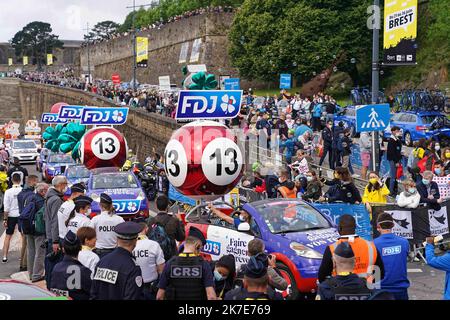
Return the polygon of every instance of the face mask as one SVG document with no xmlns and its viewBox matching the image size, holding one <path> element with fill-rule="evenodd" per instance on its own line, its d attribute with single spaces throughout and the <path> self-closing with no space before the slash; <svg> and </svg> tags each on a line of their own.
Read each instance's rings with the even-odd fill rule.
<svg viewBox="0 0 450 320">
<path fill-rule="evenodd" d="M 437 168 L 434 170 L 437 175 L 440 175 L 441 173 L 441 169 L 439 168 Z"/>
<path fill-rule="evenodd" d="M 226 277 L 222 276 L 219 272 L 215 270 L 214 272 L 214 276 L 216 281 L 222 281 L 226 279 Z"/>
<path fill-rule="evenodd" d="M 284 182 L 282 178 L 280 178 L 278 179 L 279 183 L 283 183 Z"/>
<path fill-rule="evenodd" d="M 239 219 L 241 222 L 245 222 L 246 220 L 244 216 L 245 215 L 241 215 L 240 214 Z"/>
<path fill-rule="evenodd" d="M 378 179 L 376 178 L 373 178 L 369 179 L 369 182 L 373 185 L 377 183 L 378 181 Z"/>
<path fill-rule="evenodd" d="M 445 155 L 445 157 L 450 159 L 450 153 L 448 152 L 446 152 Z"/>
<path fill-rule="evenodd" d="M 435 148 L 436 151 L 440 150 L 440 146 L 438 145 L 436 145 Z"/>
<path fill-rule="evenodd" d="M 416 191 L 416 189 L 414 188 L 408 188 L 408 192 L 411 194 L 414 194 Z"/>
<path fill-rule="evenodd" d="M 339 179 L 339 175 L 335 173 L 334 176 L 335 179 Z"/>
<path fill-rule="evenodd" d="M 308 182 L 311 182 L 313 179 L 313 177 L 311 176 L 307 176 L 306 178 Z"/>
<path fill-rule="evenodd" d="M 425 185 L 429 185 L 430 183 L 430 181 L 426 179 L 422 179 L 422 183 Z"/>
<path fill-rule="evenodd" d="M 90 216 L 92 212 L 92 209 L 90 208 L 86 211 L 85 215 L 88 216 Z"/>
<path fill-rule="evenodd" d="M 67 186 L 65 187 L 64 188 L 63 190 L 62 193 L 66 193 L 68 191 L 68 187 Z"/>
</svg>

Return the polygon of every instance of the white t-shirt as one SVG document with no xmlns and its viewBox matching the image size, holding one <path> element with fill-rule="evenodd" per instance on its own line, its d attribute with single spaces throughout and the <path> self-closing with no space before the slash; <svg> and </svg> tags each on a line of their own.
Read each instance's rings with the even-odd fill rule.
<svg viewBox="0 0 450 320">
<path fill-rule="evenodd" d="M 81 251 L 80 251 L 78 255 L 78 259 L 81 264 L 87 268 L 91 269 L 91 279 L 93 279 L 95 271 L 95 268 L 100 259 L 99 260 L 99 256 L 92 251 L 91 248 L 87 247 L 88 246 L 83 246 Z"/>
<path fill-rule="evenodd" d="M 91 222 L 90 219 L 83 214 L 77 213 L 75 213 L 75 216 L 70 220 L 67 227 L 68 232 L 69 230 L 76 234 L 79 228 L 84 227 L 89 227 Z"/>
<path fill-rule="evenodd" d="M 72 211 L 74 210 L 75 206 L 73 200 L 68 200 L 63 203 L 59 209 L 57 214 L 58 218 L 58 222 L 59 238 L 64 239 L 66 235 L 68 230 L 65 224 L 65 223 L 69 216 Z"/>
<path fill-rule="evenodd" d="M 22 190 L 22 187 L 18 185 L 13 185 L 11 188 L 5 191 L 4 200 L 4 211 L 8 213 L 8 217 L 19 217 L 20 213 L 19 212 L 19 208 L 17 196 Z"/>
<path fill-rule="evenodd" d="M 165 264 L 164 256 L 163 252 L 159 244 L 155 241 L 149 239 L 145 236 L 141 236 L 142 238 L 138 240 L 135 248 L 133 251 L 133 255 L 135 258 L 137 264 L 141 267 L 142 275 L 144 283 L 149 283 L 158 279 L 157 265 Z"/>
<path fill-rule="evenodd" d="M 110 216 L 108 212 L 101 212 L 101 214 L 94 217 L 91 221 L 90 226 L 95 229 L 97 238 L 96 244 L 96 248 L 101 249 L 114 249 L 117 245 L 117 236 L 114 230 L 115 226 L 125 221 L 123 218 L 115 214 Z"/>
</svg>

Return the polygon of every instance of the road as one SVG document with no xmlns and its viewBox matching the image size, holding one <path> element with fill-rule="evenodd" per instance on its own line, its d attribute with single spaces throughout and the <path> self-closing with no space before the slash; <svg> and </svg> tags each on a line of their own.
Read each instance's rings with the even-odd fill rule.
<svg viewBox="0 0 450 320">
<path fill-rule="evenodd" d="M 446 273 L 432 269 L 423 262 L 414 262 L 408 264 L 408 275 L 411 282 L 411 287 L 409 291 L 410 299 L 415 300 L 438 300 L 442 299 L 445 274 Z M 10 278 L 14 274 L 13 278 L 19 278 L 25 274 L 17 274 L 19 271 L 19 252 L 10 252 L 8 263 L 4 264 L 0 264 L 0 279 Z M 34 166 L 28 165 L 26 167 L 30 174 L 37 174 Z M 0 225 L 0 234 L 3 234 L 4 230 L 3 225 Z M 0 249 L 0 253 L 3 257 L 3 253 Z M 0 244 L 1 249 L 4 244 Z"/>
</svg>

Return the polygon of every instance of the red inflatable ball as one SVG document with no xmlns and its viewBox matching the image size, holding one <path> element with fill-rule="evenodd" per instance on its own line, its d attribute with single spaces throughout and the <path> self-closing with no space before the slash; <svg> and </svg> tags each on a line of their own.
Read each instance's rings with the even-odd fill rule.
<svg viewBox="0 0 450 320">
<path fill-rule="evenodd" d="M 57 102 L 59 103 L 55 103 L 51 108 L 50 113 L 57 114 L 59 114 L 59 112 L 62 106 L 67 105 L 68 105 L 67 103 L 63 102 Z"/>
<path fill-rule="evenodd" d="M 198 200 L 212 201 L 231 191 L 241 179 L 243 172 L 243 156 L 239 147 L 236 143 L 236 136 L 225 125 L 212 121 L 196 121 L 188 124 L 175 131 L 167 145 L 164 153 L 165 161 L 165 170 L 170 183 L 182 194 Z"/>
<path fill-rule="evenodd" d="M 99 127 L 88 130 L 82 138 L 80 144 L 80 160 L 88 169 L 92 169 L 106 167 L 122 167 L 127 159 L 127 152 L 128 148 L 126 140 L 118 130 L 110 127 Z"/>
</svg>

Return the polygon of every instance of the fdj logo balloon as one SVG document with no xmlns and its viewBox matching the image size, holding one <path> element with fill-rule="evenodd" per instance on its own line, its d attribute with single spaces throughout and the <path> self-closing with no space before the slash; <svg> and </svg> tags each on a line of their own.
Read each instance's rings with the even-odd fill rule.
<svg viewBox="0 0 450 320">
<path fill-rule="evenodd" d="M 59 119 L 58 114 L 54 113 L 43 113 L 41 117 L 41 119 L 40 123 L 43 124 L 51 124 L 66 123 L 67 121 L 68 120 Z"/>
<path fill-rule="evenodd" d="M 88 125 L 121 125 L 125 123 L 127 119 L 129 108 L 105 108 L 89 107 L 85 107 L 82 112 L 81 117 L 81 124 Z"/>
<path fill-rule="evenodd" d="M 80 119 L 82 115 L 82 112 L 84 108 L 83 106 L 74 106 L 69 105 L 65 106 L 62 106 L 59 112 L 59 116 L 58 114 L 59 119 Z"/>
</svg>

